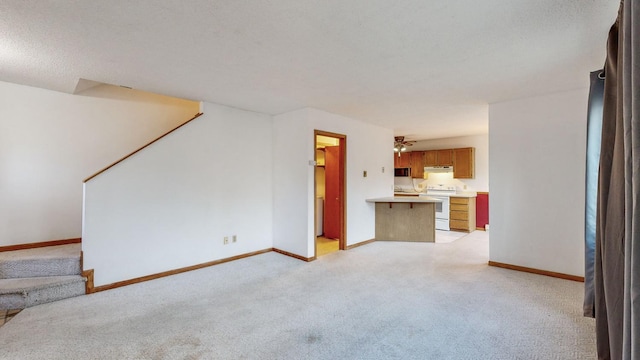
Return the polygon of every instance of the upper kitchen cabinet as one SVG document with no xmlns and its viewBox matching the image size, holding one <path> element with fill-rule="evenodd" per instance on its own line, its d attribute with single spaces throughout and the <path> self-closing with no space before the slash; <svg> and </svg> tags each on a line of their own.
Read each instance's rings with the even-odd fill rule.
<svg viewBox="0 0 640 360">
<path fill-rule="evenodd" d="M 453 155 L 453 151 L 450 149 L 444 149 L 440 150 L 437 150 L 438 154 L 437 159 L 437 166 L 450 166 L 454 165 Z"/>
<path fill-rule="evenodd" d="M 421 151 L 413 151 L 408 154 L 410 154 L 411 174 L 412 178 L 424 178 L 424 169 L 425 165 L 424 158 L 425 152 Z"/>
<path fill-rule="evenodd" d="M 474 148 L 470 147 L 471 148 L 461 148 L 453 149 L 453 177 L 457 179 L 469 179 L 474 178 Z"/>
<path fill-rule="evenodd" d="M 424 152 L 424 166 L 453 166 L 453 153 L 452 149 L 441 149 L 439 150 L 430 150 Z"/>
<path fill-rule="evenodd" d="M 427 166 L 437 166 L 438 152 L 438 150 L 430 150 L 424 152 L 424 165 Z"/>
<path fill-rule="evenodd" d="M 397 168 L 407 168 L 411 167 L 410 160 L 410 153 L 404 153 L 404 155 L 398 156 L 398 154 L 394 153 L 394 167 Z"/>
</svg>

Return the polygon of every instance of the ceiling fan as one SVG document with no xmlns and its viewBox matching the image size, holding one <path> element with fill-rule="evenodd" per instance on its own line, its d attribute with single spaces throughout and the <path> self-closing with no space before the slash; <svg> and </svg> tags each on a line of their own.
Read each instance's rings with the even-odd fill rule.
<svg viewBox="0 0 640 360">
<path fill-rule="evenodd" d="M 394 152 L 398 153 L 398 157 L 400 157 L 402 152 L 404 152 L 407 150 L 407 146 L 412 146 L 415 141 L 406 141 L 404 140 L 404 136 L 397 136 L 395 137 L 394 146 Z"/>
</svg>

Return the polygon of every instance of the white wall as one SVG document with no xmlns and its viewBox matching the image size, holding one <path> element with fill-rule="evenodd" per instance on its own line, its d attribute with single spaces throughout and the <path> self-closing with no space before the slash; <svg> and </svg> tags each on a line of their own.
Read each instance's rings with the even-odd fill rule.
<svg viewBox="0 0 640 360">
<path fill-rule="evenodd" d="M 472 179 L 453 179 L 452 174 L 430 174 L 426 182 L 430 184 L 443 183 L 453 185 L 457 187 L 462 191 L 472 191 L 489 192 L 489 134 L 483 134 L 479 135 L 467 136 L 418 141 L 411 147 L 411 151 L 418 151 L 455 148 L 475 147 L 475 177 Z"/>
<path fill-rule="evenodd" d="M 0 246 L 73 238 L 81 237 L 82 193 L 82 180 L 195 115 L 199 109 L 199 103 L 171 98 L 118 87 L 105 85 L 90 89 L 79 95 L 73 95 L 14 84 L 0 82 Z"/>
<path fill-rule="evenodd" d="M 584 212 L 586 127 L 588 88 L 490 105 L 489 112 L 491 200 L 490 214 L 491 224 L 490 260 L 498 262 L 579 276 L 584 276 Z"/>
<path fill-rule="evenodd" d="M 204 115 L 85 184 L 85 220 L 83 237 L 84 269 L 94 269 L 94 285 L 98 286 L 265 249 L 272 248 L 272 160 L 270 150 L 272 146 L 272 120 L 270 116 L 212 104 L 204 103 Z M 223 245 L 223 236 L 237 235 L 238 242 Z"/>
<path fill-rule="evenodd" d="M 305 257 L 314 257 L 314 186 L 315 170 L 308 162 L 314 159 L 314 129 L 347 135 L 346 190 L 347 246 L 375 238 L 375 217 L 373 204 L 366 203 L 365 199 L 393 195 L 393 153 L 390 149 L 393 139 L 392 129 L 387 129 L 338 115 L 308 108 L 280 115 L 274 117 L 274 247 Z M 365 169 L 368 174 L 366 178 L 362 176 Z"/>
<path fill-rule="evenodd" d="M 306 148 L 313 150 L 313 134 L 309 139 L 308 130 L 307 110 L 305 109 L 274 116 L 273 140 L 273 247 L 306 257 L 310 257 L 308 246 L 308 228 L 313 232 L 314 223 L 312 218 L 310 223 L 307 214 L 308 208 L 314 204 L 308 196 L 308 187 L 307 170 L 311 167 L 308 162 L 314 158 L 307 156 Z"/>
</svg>

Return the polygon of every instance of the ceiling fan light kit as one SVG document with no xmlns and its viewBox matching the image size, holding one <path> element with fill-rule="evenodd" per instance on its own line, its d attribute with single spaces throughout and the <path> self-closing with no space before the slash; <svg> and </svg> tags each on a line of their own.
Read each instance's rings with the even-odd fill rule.
<svg viewBox="0 0 640 360">
<path fill-rule="evenodd" d="M 404 152 L 407 150 L 407 146 L 412 146 L 415 141 L 404 141 L 404 136 L 397 136 L 395 137 L 394 146 L 394 153 L 398 153 L 398 157 L 400 157 L 402 152 Z"/>
</svg>

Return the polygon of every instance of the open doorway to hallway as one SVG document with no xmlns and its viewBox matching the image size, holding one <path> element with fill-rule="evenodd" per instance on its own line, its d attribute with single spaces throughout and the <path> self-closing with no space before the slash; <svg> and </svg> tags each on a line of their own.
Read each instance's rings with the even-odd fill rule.
<svg viewBox="0 0 640 360">
<path fill-rule="evenodd" d="M 315 228 L 316 242 L 315 250 L 316 258 L 346 248 L 345 229 L 345 193 L 346 189 L 345 178 L 346 144 L 346 136 L 339 134 L 315 130 L 315 139 L 314 143 L 316 167 L 315 172 Z"/>
</svg>

